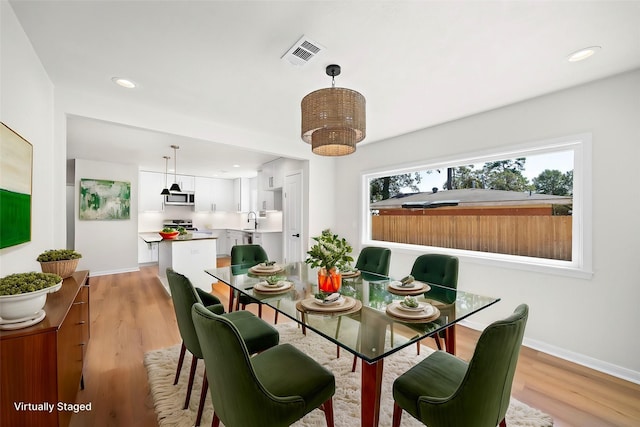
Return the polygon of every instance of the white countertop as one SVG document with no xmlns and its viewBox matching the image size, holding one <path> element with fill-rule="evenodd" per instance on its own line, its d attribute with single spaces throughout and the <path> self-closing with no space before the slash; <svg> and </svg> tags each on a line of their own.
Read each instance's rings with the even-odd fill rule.
<svg viewBox="0 0 640 427">
<path fill-rule="evenodd" d="M 283 231 L 280 229 L 270 229 L 264 228 L 253 229 L 231 228 L 223 228 L 225 229 L 202 230 L 202 232 L 213 231 L 224 231 L 228 230 L 245 232 L 250 233 L 280 233 Z"/>
</svg>

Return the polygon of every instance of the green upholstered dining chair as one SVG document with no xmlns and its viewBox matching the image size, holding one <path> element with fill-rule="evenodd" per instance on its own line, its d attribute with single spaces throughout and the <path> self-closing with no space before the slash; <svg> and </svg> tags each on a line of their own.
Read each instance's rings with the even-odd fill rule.
<svg viewBox="0 0 640 427">
<path fill-rule="evenodd" d="M 335 380 L 334 375 L 308 356 L 290 344 L 282 344 L 271 348 L 253 357 L 249 357 L 249 353 L 236 326 L 227 319 L 208 310 L 201 304 L 195 304 L 192 309 L 193 322 L 202 347 L 214 411 L 212 426 L 217 427 L 221 421 L 227 427 L 282 427 L 290 425 L 316 408 L 324 410 L 327 427 L 333 427 L 333 410 L 332 397 L 335 392 Z"/>
<path fill-rule="evenodd" d="M 184 409 L 188 408 L 198 360 L 203 358 L 200 343 L 194 328 L 191 312 L 191 307 L 196 303 L 214 304 L 207 307 L 211 311 L 222 315 L 235 324 L 245 342 L 250 354 L 262 351 L 278 344 L 279 340 L 279 334 L 277 330 L 248 311 L 241 311 L 224 314 L 224 308 L 216 297 L 200 289 L 194 287 L 187 277 L 170 268 L 166 271 L 180 334 L 183 340 L 174 382 L 174 386 L 178 382 L 186 350 L 193 355 Z M 199 425 L 202 415 L 203 405 L 206 399 L 207 385 L 203 384 L 198 412 L 195 426 Z"/>
<path fill-rule="evenodd" d="M 248 269 L 262 262 L 269 260 L 266 252 L 260 245 L 254 244 L 248 244 L 246 245 L 234 245 L 231 250 L 231 262 L 232 274 L 242 274 L 246 273 Z M 238 292 L 237 295 L 235 311 L 241 308 L 244 310 L 248 304 L 254 303 L 258 304 L 258 316 L 262 318 L 262 304 L 257 300 L 248 296 Z M 274 323 L 277 323 L 277 310 L 276 315 Z"/>
<path fill-rule="evenodd" d="M 355 268 L 360 271 L 363 279 L 369 281 L 380 280 L 377 275 L 384 276 L 388 276 L 391 256 L 391 252 L 390 248 L 370 246 L 368 247 L 364 247 L 360 252 L 356 261 Z M 338 336 L 341 324 L 342 316 L 339 316 L 336 331 L 336 339 Z M 355 371 L 358 356 L 354 355 L 352 370 L 352 372 Z M 338 345 L 337 350 L 337 357 L 340 357 L 340 348 Z M 376 275 L 366 274 L 368 273 L 373 273 Z"/>
<path fill-rule="evenodd" d="M 436 351 L 395 380 L 393 386 L 394 409 L 393 416 L 393 427 L 399 427 L 403 409 L 429 427 L 455 427 L 464 426 L 485 427 L 506 426 L 505 415 L 509 405 L 513 379 L 528 316 L 528 306 L 523 304 L 518 306 L 510 317 L 493 323 L 484 330 L 477 343 L 472 359 L 467 363 L 443 351 Z"/>
<path fill-rule="evenodd" d="M 373 273 L 384 276 L 388 276 L 391 256 L 391 250 L 387 248 L 370 246 L 362 249 L 358 256 L 355 267 L 362 272 L 363 276 L 367 272 Z"/>
<path fill-rule="evenodd" d="M 443 306 L 438 307 L 443 315 L 446 315 L 447 306 L 455 302 L 458 277 L 459 262 L 457 257 L 443 254 L 423 254 L 416 258 L 412 267 L 411 274 L 417 281 L 440 285 L 450 289 L 442 289 L 433 287 L 430 291 L 424 294 L 425 297 L 443 304 Z M 438 349 L 442 349 L 440 338 L 444 338 L 444 335 L 438 334 L 433 335 Z M 420 341 L 417 344 L 418 354 L 420 351 Z"/>
</svg>

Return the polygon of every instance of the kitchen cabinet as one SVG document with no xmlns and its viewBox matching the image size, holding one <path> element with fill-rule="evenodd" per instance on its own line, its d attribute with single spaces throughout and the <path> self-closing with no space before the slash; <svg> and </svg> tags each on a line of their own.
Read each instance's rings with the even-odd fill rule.
<svg viewBox="0 0 640 427">
<path fill-rule="evenodd" d="M 262 190 L 272 190 L 281 189 L 284 183 L 284 159 L 280 158 L 263 164 L 259 173 L 261 186 Z"/>
<path fill-rule="evenodd" d="M 195 192 L 195 176 L 187 175 L 183 175 L 177 174 L 175 179 L 180 187 L 180 192 Z M 174 182 L 174 176 L 169 174 L 168 176 L 169 186 Z"/>
<path fill-rule="evenodd" d="M 61 289 L 57 292 L 48 294 L 44 309 L 46 313 L 44 320 L 30 327 L 8 331 L 0 331 L 0 388 L 3 396 L 0 400 L 0 426 L 21 426 L 64 427 L 68 426 L 73 412 L 69 410 L 59 410 L 58 402 L 73 404 L 76 400 L 78 390 L 81 384 L 86 350 L 90 335 L 90 307 L 88 271 L 77 271 L 70 277 L 64 280 Z M 20 402 L 35 404 L 47 403 L 55 405 L 51 411 L 25 410 L 17 410 L 14 404 Z M 97 377 L 92 380 L 100 381 Z"/>
<path fill-rule="evenodd" d="M 158 278 L 170 295 L 170 290 L 165 270 L 169 267 L 188 277 L 193 285 L 206 291 L 211 292 L 214 279 L 204 271 L 207 269 L 215 268 L 217 264 L 216 249 L 216 238 L 204 235 L 202 238 L 195 232 L 192 239 L 178 240 L 164 240 L 159 243 L 159 257 Z"/>
<path fill-rule="evenodd" d="M 250 212 L 250 183 L 248 178 L 238 178 L 234 180 L 234 206 L 237 212 Z"/>
<path fill-rule="evenodd" d="M 235 212 L 234 203 L 234 182 L 230 179 L 224 179 L 214 178 L 213 185 L 213 194 L 214 212 Z"/>
<path fill-rule="evenodd" d="M 160 194 L 163 188 L 165 188 L 165 181 L 163 173 L 141 171 L 139 174 L 138 189 L 138 208 L 140 212 L 162 212 L 164 209 L 164 197 Z"/>
<path fill-rule="evenodd" d="M 195 177 L 195 212 L 235 212 L 234 205 L 234 184 L 232 180 L 226 179 L 199 177 Z"/>
<path fill-rule="evenodd" d="M 283 252 L 283 247 L 282 232 L 261 232 L 252 232 L 252 243 L 255 244 L 261 245 L 267 254 L 270 260 L 282 262 L 283 258 L 282 254 Z"/>
<path fill-rule="evenodd" d="M 249 239 L 250 233 L 237 230 L 227 230 L 226 232 L 227 248 L 230 254 L 232 246 L 238 245 L 249 244 Z"/>
<path fill-rule="evenodd" d="M 194 189 L 195 193 L 195 203 L 194 210 L 197 212 L 214 212 L 214 178 L 199 177 L 195 177 L 195 185 Z"/>
<path fill-rule="evenodd" d="M 158 242 L 146 242 L 140 237 L 138 240 L 138 264 L 154 263 L 158 263 Z"/>
</svg>

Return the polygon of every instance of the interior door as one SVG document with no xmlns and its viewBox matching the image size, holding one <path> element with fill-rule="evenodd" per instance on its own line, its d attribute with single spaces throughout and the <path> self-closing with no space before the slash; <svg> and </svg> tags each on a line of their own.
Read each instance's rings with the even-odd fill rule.
<svg viewBox="0 0 640 427">
<path fill-rule="evenodd" d="M 284 233 L 284 261 L 287 263 L 302 261 L 303 257 L 302 243 L 303 239 L 302 232 L 302 176 L 301 172 L 297 172 L 285 176 L 283 194 L 284 201 L 283 205 Z"/>
</svg>

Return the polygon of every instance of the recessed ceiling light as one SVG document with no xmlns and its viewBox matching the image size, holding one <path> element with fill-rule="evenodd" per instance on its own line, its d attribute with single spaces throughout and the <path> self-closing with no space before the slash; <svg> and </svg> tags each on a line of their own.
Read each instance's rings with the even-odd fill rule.
<svg viewBox="0 0 640 427">
<path fill-rule="evenodd" d="M 569 62 L 576 62 L 581 61 L 590 57 L 596 53 L 596 52 L 602 48 L 599 46 L 593 46 L 584 48 L 570 54 L 567 58 Z"/>
<path fill-rule="evenodd" d="M 136 83 L 130 80 L 124 78 L 118 77 L 113 77 L 111 80 L 116 84 L 122 87 L 130 89 L 137 87 Z"/>
<path fill-rule="evenodd" d="M 233 166 L 234 168 L 238 168 L 241 166 L 237 164 L 234 164 Z"/>
</svg>

